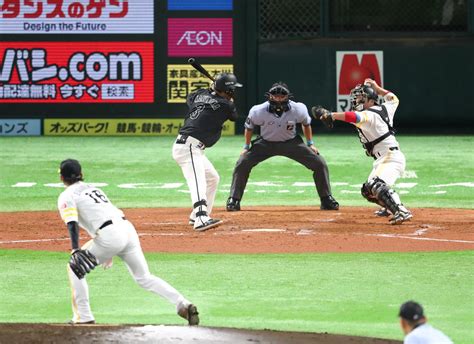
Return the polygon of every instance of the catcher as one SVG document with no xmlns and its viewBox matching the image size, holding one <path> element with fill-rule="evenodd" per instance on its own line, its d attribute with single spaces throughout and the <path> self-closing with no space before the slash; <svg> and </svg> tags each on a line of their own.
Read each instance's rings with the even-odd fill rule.
<svg viewBox="0 0 474 344">
<path fill-rule="evenodd" d="M 348 122 L 356 126 L 360 140 L 368 155 L 374 158 L 373 168 L 366 182 L 362 185 L 361 193 L 368 201 L 379 204 L 382 208 L 375 213 L 379 216 L 391 216 L 389 223 L 394 224 L 400 224 L 412 218 L 412 213 L 401 203 L 399 195 L 391 188 L 404 171 L 406 163 L 405 158 L 394 135 L 393 120 L 399 101 L 395 95 L 381 87 L 373 79 L 366 79 L 363 85 L 357 85 L 351 92 L 351 101 L 352 111 L 346 112 L 331 112 L 320 106 L 313 106 L 312 111 L 313 117 L 322 121 L 327 128 L 332 128 L 335 120 Z M 378 96 L 383 96 L 384 104 L 378 104 Z"/>
<path fill-rule="evenodd" d="M 199 325 L 198 309 L 174 288 L 162 279 L 150 274 L 147 263 L 143 254 L 137 233 L 132 223 L 125 219 L 123 212 L 112 204 L 103 191 L 89 184 L 84 183 L 80 164 L 77 160 L 67 159 L 60 163 L 60 176 L 67 189 L 60 194 L 58 201 L 58 207 L 62 220 L 66 223 L 70 236 L 72 247 L 71 257 L 67 268 L 72 292 L 72 300 L 73 318 L 69 323 L 73 325 L 78 324 L 94 324 L 95 320 L 90 308 L 88 286 L 85 275 L 93 270 L 97 265 L 101 264 L 106 268 L 111 268 L 113 256 L 119 256 L 126 264 L 130 273 L 138 284 L 143 288 L 159 295 L 176 305 L 178 315 L 186 319 L 189 325 Z M 83 227 L 93 239 L 88 242 L 80 249 L 79 244 L 79 226 Z"/>
</svg>

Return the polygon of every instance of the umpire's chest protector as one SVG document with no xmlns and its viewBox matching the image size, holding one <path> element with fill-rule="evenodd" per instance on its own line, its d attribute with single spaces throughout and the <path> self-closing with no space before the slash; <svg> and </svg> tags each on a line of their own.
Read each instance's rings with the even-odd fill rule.
<svg viewBox="0 0 474 344">
<path fill-rule="evenodd" d="M 304 112 L 297 106 L 291 106 L 289 110 L 285 112 L 279 117 L 268 111 L 268 107 L 260 110 L 259 112 L 255 114 L 256 119 L 255 124 L 260 126 L 261 136 L 268 141 L 277 142 L 290 140 L 296 136 L 296 126 L 298 123 L 309 124 L 311 120 L 305 106 L 303 104 L 305 112 Z M 293 101 L 293 104 L 297 105 Z"/>
</svg>

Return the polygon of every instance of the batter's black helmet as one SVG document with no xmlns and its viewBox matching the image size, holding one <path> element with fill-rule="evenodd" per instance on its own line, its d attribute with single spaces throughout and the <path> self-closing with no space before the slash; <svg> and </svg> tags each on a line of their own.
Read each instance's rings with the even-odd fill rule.
<svg viewBox="0 0 474 344">
<path fill-rule="evenodd" d="M 231 73 L 221 73 L 220 75 L 219 73 L 215 79 L 214 86 L 215 91 L 224 92 L 232 96 L 236 88 L 239 88 L 244 86 L 238 82 L 237 79 L 235 75 Z"/>
<path fill-rule="evenodd" d="M 78 160 L 72 159 L 67 159 L 63 161 L 62 161 L 60 165 L 60 174 L 64 179 L 66 181 L 72 183 L 77 181 L 82 180 L 82 169 L 80 164 Z"/>
</svg>

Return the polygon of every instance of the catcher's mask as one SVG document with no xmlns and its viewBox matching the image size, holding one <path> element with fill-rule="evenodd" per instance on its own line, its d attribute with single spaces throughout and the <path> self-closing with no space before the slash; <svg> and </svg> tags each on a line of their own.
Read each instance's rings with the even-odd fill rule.
<svg viewBox="0 0 474 344">
<path fill-rule="evenodd" d="M 67 159 L 61 162 L 59 171 L 64 180 L 69 183 L 73 183 L 78 181 L 83 180 L 82 171 L 81 165 L 80 165 L 79 161 L 78 161 L 74 159 Z"/>
<path fill-rule="evenodd" d="M 357 84 L 355 88 L 351 90 L 350 96 L 351 104 L 351 109 L 355 111 L 360 111 L 364 110 L 364 105 L 368 100 L 373 99 L 376 104 L 378 100 L 378 96 L 373 88 L 367 85 Z"/>
<path fill-rule="evenodd" d="M 237 79 L 235 75 L 231 73 L 221 73 L 216 76 L 215 81 L 213 85 L 214 90 L 226 93 L 231 99 L 234 95 L 235 89 L 238 88 L 243 87 L 243 85 L 239 83 L 238 83 Z"/>
<path fill-rule="evenodd" d="M 289 105 L 289 101 L 293 96 L 288 87 L 286 83 L 280 81 L 273 84 L 269 90 L 265 95 L 270 103 L 269 108 L 269 112 L 273 113 L 279 117 L 285 112 L 289 110 L 290 106 Z"/>
</svg>

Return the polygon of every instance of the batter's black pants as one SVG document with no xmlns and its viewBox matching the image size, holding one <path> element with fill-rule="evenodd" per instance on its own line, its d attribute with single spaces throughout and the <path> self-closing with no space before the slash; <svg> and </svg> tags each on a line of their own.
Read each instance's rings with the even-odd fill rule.
<svg viewBox="0 0 474 344">
<path fill-rule="evenodd" d="M 319 197 L 321 198 L 331 194 L 328 167 L 323 157 L 317 154 L 307 146 L 298 134 L 294 139 L 282 142 L 272 142 L 266 141 L 261 138 L 254 140 L 250 150 L 246 153 L 241 155 L 234 169 L 232 182 L 230 192 L 230 197 L 241 201 L 252 168 L 261 162 L 273 156 L 284 156 L 296 161 L 313 171 L 313 177 Z"/>
</svg>

